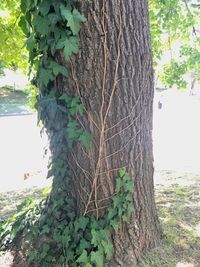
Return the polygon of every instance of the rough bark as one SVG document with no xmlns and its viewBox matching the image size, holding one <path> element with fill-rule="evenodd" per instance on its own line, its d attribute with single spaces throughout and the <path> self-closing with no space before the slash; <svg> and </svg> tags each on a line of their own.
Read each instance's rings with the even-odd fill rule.
<svg viewBox="0 0 200 267">
<path fill-rule="evenodd" d="M 63 155 L 69 166 L 70 174 L 70 186 L 69 191 L 75 202 L 76 208 L 79 214 L 94 214 L 98 217 L 102 215 L 109 204 L 109 200 L 114 191 L 116 177 L 120 168 L 125 167 L 133 180 L 134 186 L 134 193 L 133 198 L 135 211 L 128 224 L 124 225 L 123 230 L 113 236 L 115 250 L 113 266 L 133 266 L 145 251 L 157 245 L 160 239 L 160 231 L 156 213 L 154 198 L 153 175 L 152 132 L 153 79 L 151 43 L 150 37 L 147 0 L 95 0 L 90 4 L 86 1 L 78 1 L 78 7 L 87 19 L 80 33 L 80 53 L 68 65 L 71 71 L 71 78 L 62 79 L 60 87 L 72 95 L 79 95 L 84 106 L 85 110 L 84 118 L 77 118 L 81 124 L 87 131 L 92 133 L 91 147 L 87 150 L 79 143 L 73 145 L 73 150 L 67 151 Z M 61 142 L 64 123 L 60 122 L 57 130 L 52 136 L 51 143 L 60 136 Z M 60 181 L 54 179 L 54 186 Z M 62 61 L 62 55 L 58 59 Z"/>
</svg>

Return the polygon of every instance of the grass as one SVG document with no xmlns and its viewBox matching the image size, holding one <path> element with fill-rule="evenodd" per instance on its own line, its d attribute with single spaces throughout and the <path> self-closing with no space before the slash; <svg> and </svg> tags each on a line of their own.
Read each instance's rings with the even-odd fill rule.
<svg viewBox="0 0 200 267">
<path fill-rule="evenodd" d="M 2 193 L 0 193 L 0 221 L 3 220 L 5 220 L 14 214 L 18 205 L 22 203 L 23 201 L 24 200 L 29 197 L 33 199 L 37 200 L 41 199 L 43 195 L 42 192 L 44 190 L 36 188 L 31 188 L 33 189 L 22 190 L 24 191 L 14 191 Z"/>
<path fill-rule="evenodd" d="M 199 174 L 179 174 L 175 173 L 161 172 L 160 175 L 165 177 L 165 181 L 168 180 L 168 185 L 156 185 L 156 200 L 158 212 L 164 235 L 164 238 L 161 246 L 147 253 L 140 263 L 140 267 L 200 267 L 200 191 Z M 187 187 L 187 180 L 189 185 Z"/>
<path fill-rule="evenodd" d="M 188 173 L 182 173 L 164 171 L 155 173 L 159 177 L 156 182 L 156 200 L 158 212 L 164 235 L 161 246 L 147 253 L 140 262 L 139 267 L 200 267 L 200 174 Z M 30 196 L 39 199 L 42 195 L 42 190 L 34 188 L 33 189 L 21 192 L 0 193 L 0 219 L 5 219 L 9 216 L 14 213 L 17 204 L 18 204 L 26 197 Z M 2 267 L 13 266 L 10 265 L 2 266 Z"/>
</svg>

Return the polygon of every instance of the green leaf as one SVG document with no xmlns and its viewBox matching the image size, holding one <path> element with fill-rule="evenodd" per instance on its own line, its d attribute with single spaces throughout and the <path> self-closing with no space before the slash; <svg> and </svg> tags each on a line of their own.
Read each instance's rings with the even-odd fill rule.
<svg viewBox="0 0 200 267">
<path fill-rule="evenodd" d="M 87 217 L 82 216 L 80 217 L 79 218 L 79 219 L 75 221 L 74 225 L 75 227 L 75 232 L 78 232 L 80 229 L 84 231 L 86 228 L 89 222 L 89 218 Z"/>
<path fill-rule="evenodd" d="M 59 97 L 60 100 L 63 100 L 67 105 L 69 103 L 71 99 L 70 96 L 69 96 L 65 93 L 63 93 L 62 96 Z"/>
<path fill-rule="evenodd" d="M 25 44 L 29 50 L 33 50 L 35 46 L 35 39 L 33 34 L 31 34 L 29 38 L 27 40 Z"/>
<path fill-rule="evenodd" d="M 88 255 L 86 250 L 83 250 L 82 254 L 80 256 L 76 261 L 78 263 L 87 263 L 88 261 Z"/>
<path fill-rule="evenodd" d="M 126 173 L 126 168 L 121 168 L 119 171 L 120 177 L 122 178 Z"/>
<path fill-rule="evenodd" d="M 38 256 L 38 252 L 36 250 L 32 250 L 29 255 L 28 257 L 28 261 L 31 262 L 33 262 L 35 259 L 36 261 L 36 259 Z"/>
<path fill-rule="evenodd" d="M 33 24 L 36 28 L 37 32 L 44 36 L 48 34 L 49 30 L 50 21 L 49 21 L 48 17 L 42 17 L 38 15 L 39 16 L 34 17 Z"/>
<path fill-rule="evenodd" d="M 65 258 L 62 254 L 59 258 L 59 262 L 63 264 L 65 262 Z"/>
<path fill-rule="evenodd" d="M 63 36 L 58 42 L 56 46 L 57 49 L 64 49 L 64 55 L 66 59 L 68 59 L 74 54 L 75 54 L 79 52 L 79 41 L 78 37 L 74 36 L 69 37 L 67 36 Z"/>
<path fill-rule="evenodd" d="M 46 252 L 49 251 L 50 247 L 49 244 L 45 244 L 42 246 L 42 250 Z"/>
<path fill-rule="evenodd" d="M 92 237 L 91 244 L 95 246 L 98 246 L 98 231 L 97 231 L 94 229 L 91 230 Z"/>
<path fill-rule="evenodd" d="M 24 15 L 27 11 L 27 5 L 28 1 L 24 0 L 21 0 L 20 5 L 21 10 Z"/>
<path fill-rule="evenodd" d="M 60 10 L 61 10 L 61 14 L 63 17 L 63 18 L 67 20 L 67 25 L 71 30 L 74 35 L 78 34 L 80 30 L 80 23 L 86 21 L 86 18 L 80 14 L 80 13 L 77 9 L 73 9 L 73 12 L 69 7 L 65 7 L 64 5 L 61 5 Z"/>
<path fill-rule="evenodd" d="M 112 208 L 110 208 L 108 212 L 108 216 L 107 217 L 108 221 L 111 221 L 115 216 L 116 218 L 117 212 L 117 210 Z"/>
<path fill-rule="evenodd" d="M 44 188 L 42 192 L 43 197 L 44 196 L 47 196 L 50 192 L 52 187 L 51 186 L 47 186 L 49 187 Z"/>
<path fill-rule="evenodd" d="M 90 143 L 92 135 L 91 134 L 87 132 L 83 132 L 79 137 L 78 140 L 82 142 L 85 148 L 88 149 L 90 148 Z"/>
<path fill-rule="evenodd" d="M 48 2 L 50 1 L 42 1 L 39 5 L 39 10 L 42 15 L 45 16 L 47 15 L 50 9 L 50 4 L 52 4 Z"/>
<path fill-rule="evenodd" d="M 83 238 L 80 240 L 80 243 L 78 249 L 82 251 L 82 250 L 87 249 L 89 249 L 91 246 L 90 242 Z"/>
<path fill-rule="evenodd" d="M 116 189 L 115 189 L 118 194 L 123 186 L 123 180 L 119 178 L 118 178 L 116 182 Z"/>
<path fill-rule="evenodd" d="M 56 23 L 59 22 L 59 21 L 61 18 L 58 14 L 54 13 L 50 13 L 48 16 L 51 26 L 55 27 Z M 54 32 L 55 34 L 55 31 Z"/>
<path fill-rule="evenodd" d="M 97 267 L 103 267 L 104 265 L 104 256 L 102 251 L 98 250 L 99 251 L 92 251 L 91 256 L 91 261 L 96 264 Z"/>
<path fill-rule="evenodd" d="M 109 239 L 107 242 L 104 240 L 101 241 L 101 243 L 104 249 L 105 254 L 108 260 L 110 260 L 112 258 L 113 248 L 112 241 Z"/>
<path fill-rule="evenodd" d="M 39 76 L 40 82 L 43 82 L 45 86 L 47 86 L 49 82 L 49 81 L 54 79 L 54 75 L 52 74 L 52 70 L 43 68 L 44 67 L 41 67 L 39 72 Z"/>
<path fill-rule="evenodd" d="M 58 74 L 62 74 L 63 76 L 67 76 L 68 74 L 68 70 L 63 66 L 54 61 L 51 61 L 50 64 L 50 68 L 51 66 L 54 75 L 57 76 Z"/>
<path fill-rule="evenodd" d="M 119 227 L 119 222 L 115 220 L 111 220 L 110 223 L 110 224 L 115 231 L 117 231 Z"/>
<path fill-rule="evenodd" d="M 77 129 L 78 123 L 74 120 L 72 120 L 68 122 L 67 131 L 67 136 L 69 140 L 67 141 L 72 141 L 77 139 L 79 135 L 77 133 Z"/>
<path fill-rule="evenodd" d="M 49 228 L 48 224 L 45 224 L 42 229 L 41 235 L 42 234 L 48 234 L 50 232 L 50 228 Z"/>
<path fill-rule="evenodd" d="M 24 16 L 21 16 L 19 23 L 19 25 L 21 28 L 24 34 L 28 37 L 30 33 L 30 26 Z"/>
<path fill-rule="evenodd" d="M 70 111 L 71 115 L 76 115 L 74 114 L 80 113 L 82 116 L 83 114 L 84 107 L 82 103 L 81 105 L 80 98 L 79 96 L 76 96 L 72 98 L 70 104 Z"/>
</svg>

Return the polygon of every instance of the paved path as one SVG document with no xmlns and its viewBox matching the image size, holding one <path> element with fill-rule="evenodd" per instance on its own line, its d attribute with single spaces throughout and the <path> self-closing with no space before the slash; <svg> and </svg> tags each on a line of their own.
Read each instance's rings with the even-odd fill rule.
<svg viewBox="0 0 200 267">
<path fill-rule="evenodd" d="M 200 172 L 200 99 L 193 97 L 180 96 L 178 97 L 173 96 L 169 99 L 164 99 L 163 107 L 160 111 L 157 107 L 157 97 L 155 98 L 154 117 L 154 132 L 153 130 L 155 166 L 157 170 L 175 170 Z M 0 116 L 0 192 L 3 191 L 22 189 L 33 186 L 44 186 L 50 183 L 45 180 L 46 174 L 47 159 L 43 158 L 44 153 L 43 148 L 47 142 L 44 137 L 43 141 L 40 136 L 40 130 L 37 126 L 37 114 L 8 116 L 9 114 L 5 116 Z M 30 174 L 29 178 L 24 180 L 28 175 L 26 174 Z"/>
<path fill-rule="evenodd" d="M 157 169 L 164 170 L 175 170 L 200 172 L 200 98 L 192 96 L 188 96 L 185 94 L 181 93 L 177 95 L 175 94 L 164 96 L 163 107 L 160 111 L 157 107 L 157 105 L 159 98 L 155 96 L 154 119 L 154 129 L 153 133 L 155 165 Z"/>
<path fill-rule="evenodd" d="M 47 158 L 46 161 L 43 157 L 43 148 L 46 142 L 45 138 L 41 139 L 40 134 L 40 130 L 37 126 L 37 114 L 29 114 L 31 115 L 10 116 L 0 117 L 0 191 L 7 191 L 28 188 L 32 186 L 44 186 L 48 184 L 45 178 L 46 176 L 46 172 Z"/>
</svg>

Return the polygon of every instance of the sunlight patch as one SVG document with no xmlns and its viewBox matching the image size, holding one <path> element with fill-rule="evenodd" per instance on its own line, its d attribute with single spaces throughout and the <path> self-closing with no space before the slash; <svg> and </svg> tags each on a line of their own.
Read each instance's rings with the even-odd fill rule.
<svg viewBox="0 0 200 267">
<path fill-rule="evenodd" d="M 193 263 L 182 262 L 178 262 L 180 263 L 177 263 L 176 267 L 195 267 Z"/>
</svg>

